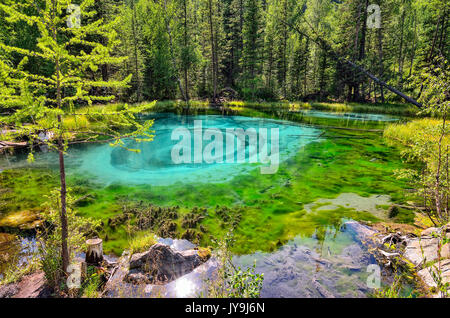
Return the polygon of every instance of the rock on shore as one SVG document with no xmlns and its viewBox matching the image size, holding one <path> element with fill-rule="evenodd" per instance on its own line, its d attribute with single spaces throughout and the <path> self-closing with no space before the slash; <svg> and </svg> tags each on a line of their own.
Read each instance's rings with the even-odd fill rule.
<svg viewBox="0 0 450 318">
<path fill-rule="evenodd" d="M 424 284 L 431 288 L 437 287 L 435 277 L 439 272 L 443 283 L 450 283 L 450 242 L 441 246 L 440 255 L 438 253 L 440 242 L 442 245 L 443 238 L 450 239 L 450 223 L 440 228 L 431 227 L 421 232 L 421 237 L 411 238 L 406 241 L 406 247 L 403 256 L 415 266 L 418 271 L 417 274 L 422 280 Z M 436 293 L 434 296 L 438 296 Z"/>
<path fill-rule="evenodd" d="M 0 287 L 0 298 L 45 298 L 50 297 L 51 293 L 50 289 L 47 287 L 43 271 L 39 271 L 23 277 L 19 282 L 6 285 Z"/>
</svg>

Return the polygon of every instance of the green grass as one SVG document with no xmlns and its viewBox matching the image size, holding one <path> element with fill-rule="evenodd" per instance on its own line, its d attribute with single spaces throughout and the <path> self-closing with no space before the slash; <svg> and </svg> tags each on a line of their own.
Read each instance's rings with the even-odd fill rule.
<svg viewBox="0 0 450 318">
<path fill-rule="evenodd" d="M 131 254 L 144 252 L 145 251 L 153 245 L 157 243 L 157 242 L 155 234 L 143 231 L 138 233 L 129 240 L 128 245 L 128 250 L 129 248 Z"/>
<path fill-rule="evenodd" d="M 420 138 L 425 140 L 429 140 L 430 146 L 434 145 L 437 146 L 439 142 L 440 134 L 440 130 L 442 126 L 442 120 L 427 118 L 422 119 L 416 119 L 404 124 L 392 124 L 387 126 L 384 133 L 385 137 L 390 144 L 405 147 L 411 147 Z M 444 150 L 450 143 L 450 138 L 447 134 L 442 141 L 442 146 Z"/>
<path fill-rule="evenodd" d="M 385 103 L 369 104 L 347 103 L 306 102 L 264 102 L 262 103 L 256 102 L 232 101 L 224 104 L 228 106 L 239 108 L 252 108 L 262 110 L 293 110 L 291 111 L 310 109 L 326 111 L 339 112 L 370 113 L 406 116 L 417 116 L 418 108 L 409 104 L 395 104 Z"/>
</svg>

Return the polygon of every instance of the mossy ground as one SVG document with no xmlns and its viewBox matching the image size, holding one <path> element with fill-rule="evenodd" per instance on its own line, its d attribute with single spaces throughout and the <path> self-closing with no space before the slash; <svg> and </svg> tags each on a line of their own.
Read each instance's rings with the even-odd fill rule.
<svg viewBox="0 0 450 318">
<path fill-rule="evenodd" d="M 130 237 L 125 224 L 112 228 L 108 226 L 108 219 L 122 213 L 124 205 L 133 202 L 141 202 L 167 207 L 179 206 L 179 217 L 174 221 L 177 225 L 177 236 L 181 237 L 185 231 L 181 225 L 182 217 L 197 207 L 207 208 L 207 216 L 192 230 L 199 231 L 200 225 L 206 230 L 199 243 L 204 246 L 211 245 L 214 240 L 220 238 L 229 230 L 230 224 L 217 214 L 216 205 L 239 209 L 240 221 L 235 230 L 234 253 L 242 254 L 258 251 L 271 251 L 299 234 L 307 237 L 320 233 L 321 229 L 340 226 L 343 219 L 353 219 L 374 222 L 378 220 L 373 214 L 344 207 L 328 210 L 314 208 L 308 213 L 303 206 L 320 198 L 335 198 L 341 193 L 355 193 L 364 197 L 376 194 L 389 194 L 394 202 L 402 203 L 406 185 L 392 174 L 394 170 L 403 167 L 398 151 L 393 147 L 386 145 L 380 131 L 362 131 L 366 129 L 381 130 L 385 124 L 378 122 L 367 122 L 305 117 L 305 115 L 258 110 L 251 108 L 241 108 L 232 111 L 238 115 L 279 118 L 321 126 L 324 132 L 320 140 L 310 143 L 289 159 L 281 164 L 277 173 L 273 175 L 261 175 L 257 169 L 248 174 L 236 176 L 230 182 L 208 184 L 200 183 L 186 185 L 180 183 L 169 186 L 133 186 L 117 184 L 101 186 L 87 176 L 69 175 L 68 182 L 77 196 L 92 195 L 87 199 L 78 203 L 77 209 L 82 216 L 87 216 L 102 220 L 104 225 L 101 235 L 105 240 L 105 252 L 120 253 L 127 245 Z M 0 173 L 1 198 L 0 211 L 6 213 L 40 206 L 49 190 L 58 186 L 57 173 L 49 170 L 19 169 Z M 408 211 L 402 211 L 397 217 L 398 222 L 412 222 Z M 324 127 L 342 127 L 350 130 Z"/>
</svg>

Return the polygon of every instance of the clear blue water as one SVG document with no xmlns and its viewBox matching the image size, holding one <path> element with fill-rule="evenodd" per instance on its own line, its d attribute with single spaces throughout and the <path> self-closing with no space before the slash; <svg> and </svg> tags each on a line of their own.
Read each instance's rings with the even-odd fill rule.
<svg viewBox="0 0 450 318">
<path fill-rule="evenodd" d="M 191 116 L 184 116 L 167 113 L 150 115 L 155 121 L 152 129 L 155 133 L 154 141 L 138 143 L 130 140 L 125 140 L 126 147 L 140 150 L 139 154 L 120 147 L 112 147 L 108 144 L 93 144 L 78 146 L 71 146 L 66 157 L 66 165 L 68 173 L 73 173 L 89 177 L 97 182 L 104 184 L 139 184 L 168 185 L 176 183 L 206 182 L 206 183 L 227 181 L 233 177 L 248 172 L 261 166 L 268 166 L 267 162 L 262 164 L 258 149 L 262 144 L 266 144 L 270 157 L 272 144 L 271 128 L 278 128 L 279 134 L 279 163 L 297 153 L 300 148 L 313 141 L 318 140 L 321 130 L 287 121 L 236 116 L 203 115 Z M 223 135 L 223 147 L 222 162 L 206 163 L 204 155 L 201 163 L 194 163 L 194 121 L 201 121 L 204 134 L 206 129 L 213 128 L 218 129 Z M 172 149 L 179 143 L 180 139 L 171 140 L 174 129 L 185 128 L 190 134 L 191 154 L 189 163 L 175 163 L 172 157 Z M 255 144 L 248 138 L 244 140 L 235 137 L 234 149 L 230 150 L 226 143 L 227 128 L 255 129 L 259 133 L 261 128 L 267 128 L 267 136 Z M 57 168 L 58 160 L 56 154 L 52 153 L 37 153 L 35 162 L 32 166 L 43 166 Z M 25 160 L 25 156 L 16 157 L 0 163 L 2 169 L 29 165 Z M 240 144 L 245 151 L 245 162 L 238 162 L 237 148 Z M 201 149 L 205 150 L 212 140 L 203 140 L 203 144 Z M 216 156 L 216 151 L 212 149 L 211 154 Z M 227 162 L 227 155 L 231 160 Z"/>
</svg>

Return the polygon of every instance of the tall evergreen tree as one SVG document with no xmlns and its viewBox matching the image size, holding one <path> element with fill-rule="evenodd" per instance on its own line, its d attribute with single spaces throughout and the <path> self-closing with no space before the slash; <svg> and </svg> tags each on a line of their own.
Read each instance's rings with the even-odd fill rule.
<svg viewBox="0 0 450 318">
<path fill-rule="evenodd" d="M 251 89 L 253 96 L 258 84 L 257 83 L 260 79 L 262 55 L 262 47 L 263 43 L 262 39 L 261 11 L 260 2 L 256 0 L 246 0 L 244 10 L 243 39 L 242 66 L 242 76 L 244 80 L 243 82 Z"/>
</svg>

